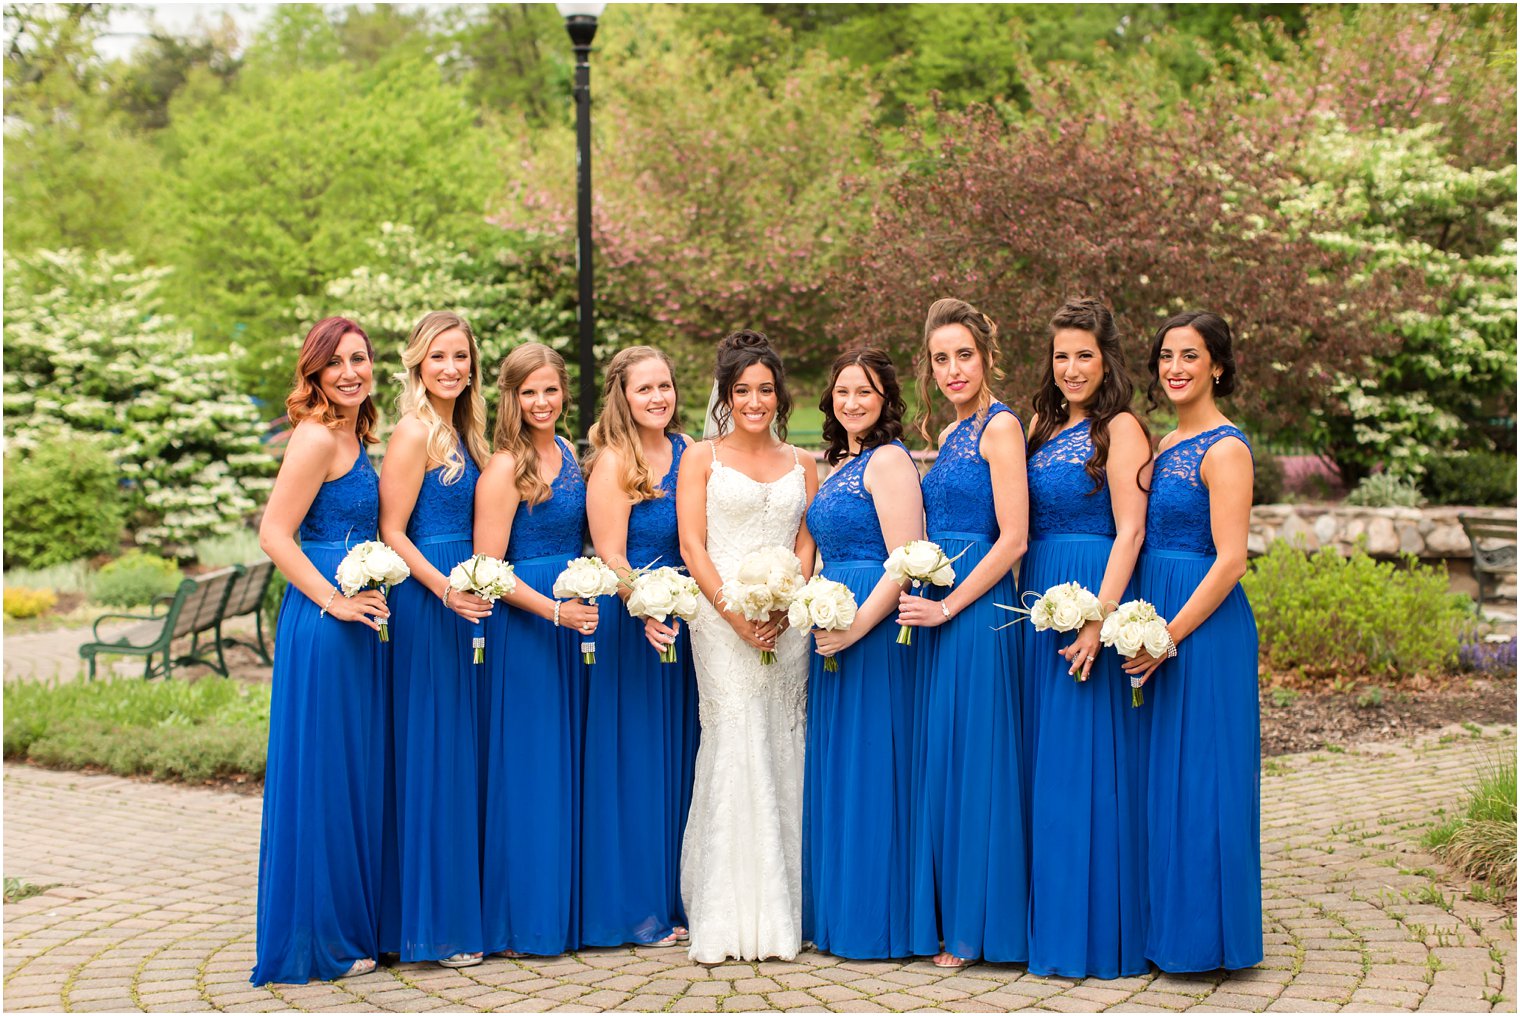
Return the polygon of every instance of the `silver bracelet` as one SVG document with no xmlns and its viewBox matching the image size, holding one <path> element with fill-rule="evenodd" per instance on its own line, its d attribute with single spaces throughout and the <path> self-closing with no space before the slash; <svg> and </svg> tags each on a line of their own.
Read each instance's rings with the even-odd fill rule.
<svg viewBox="0 0 1520 1016">
<path fill-rule="evenodd" d="M 447 586 L 442 598 L 445 609 L 452 609 L 450 606 L 449 601 L 451 594 L 454 591 L 452 586 Z"/>
<path fill-rule="evenodd" d="M 939 601 L 942 613 L 945 620 L 949 620 L 952 616 L 947 604 L 944 600 Z"/>
<path fill-rule="evenodd" d="M 319 612 L 319 617 L 325 617 L 339 592 L 338 587 L 334 586 L 326 602 Z"/>
<path fill-rule="evenodd" d="M 553 623 L 556 627 L 560 626 L 560 617 L 562 602 L 557 600 L 554 601 Z"/>
</svg>

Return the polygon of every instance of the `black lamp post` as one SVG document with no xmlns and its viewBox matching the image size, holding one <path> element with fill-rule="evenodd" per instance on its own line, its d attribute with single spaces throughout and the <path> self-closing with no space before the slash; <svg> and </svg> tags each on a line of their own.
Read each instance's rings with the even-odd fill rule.
<svg viewBox="0 0 1520 1016">
<path fill-rule="evenodd" d="M 556 7 L 564 18 L 576 58 L 574 85 L 577 127 L 577 259 L 579 290 L 579 438 L 583 446 L 595 412 L 596 392 L 593 346 L 595 330 L 593 271 L 591 156 L 591 107 L 589 58 L 599 18 L 605 7 L 605 3 L 557 3 Z"/>
</svg>

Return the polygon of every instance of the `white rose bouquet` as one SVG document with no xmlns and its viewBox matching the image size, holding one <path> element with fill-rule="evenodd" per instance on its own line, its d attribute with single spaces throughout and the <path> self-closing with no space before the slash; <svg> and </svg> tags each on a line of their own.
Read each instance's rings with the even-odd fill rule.
<svg viewBox="0 0 1520 1016">
<path fill-rule="evenodd" d="M 411 575 L 408 566 L 392 548 L 380 541 L 373 540 L 359 543 L 350 549 L 338 566 L 336 574 L 337 583 L 345 596 L 353 596 L 363 589 L 376 588 L 385 596 L 390 588 L 407 579 Z M 389 641 L 387 619 L 377 618 L 380 642 Z"/>
<path fill-rule="evenodd" d="M 630 615 L 637 618 L 651 618 L 662 623 L 671 615 L 690 622 L 697 615 L 701 593 L 696 581 L 673 567 L 635 570 L 630 583 L 630 593 L 626 601 L 626 607 Z M 660 652 L 661 663 L 677 663 L 676 644 L 671 643 Z"/>
<path fill-rule="evenodd" d="M 726 609 L 735 610 L 750 621 L 765 621 L 773 611 L 789 610 L 792 599 L 803 584 L 800 564 L 792 550 L 778 545 L 760 547 L 745 557 L 734 577 L 722 585 L 719 597 Z M 761 663 L 770 664 L 775 662 L 774 651 L 762 650 Z"/>
<path fill-rule="evenodd" d="M 793 628 L 810 628 L 831 631 L 847 630 L 855 620 L 858 607 L 853 594 L 845 584 L 819 576 L 814 576 L 803 585 L 793 599 L 788 609 L 788 621 Z M 832 656 L 827 656 L 824 663 L 825 671 L 838 671 L 838 661 Z"/>
<path fill-rule="evenodd" d="M 1124 657 L 1133 658 L 1143 649 L 1155 657 L 1175 658 L 1177 649 L 1165 621 L 1158 613 L 1153 605 L 1143 600 L 1133 600 L 1122 604 L 1105 619 L 1099 636 L 1104 645 L 1113 647 Z M 1139 677 L 1131 677 L 1132 695 L 1132 706 L 1139 707 L 1144 701 Z"/>
<path fill-rule="evenodd" d="M 910 583 L 917 590 L 924 582 L 943 587 L 952 586 L 956 577 L 952 565 L 961 555 L 950 559 L 938 544 L 927 540 L 914 540 L 906 543 L 891 552 L 884 565 L 885 572 L 898 584 Z M 910 645 L 912 641 L 912 627 L 901 625 L 896 641 L 902 645 Z"/>
<path fill-rule="evenodd" d="M 516 580 L 512 566 L 503 560 L 482 554 L 477 554 L 458 564 L 449 572 L 449 586 L 455 591 L 472 593 L 480 598 L 492 603 L 515 590 Z M 485 636 L 476 634 L 472 640 L 474 665 L 484 663 Z"/>
<path fill-rule="evenodd" d="M 589 603 L 598 597 L 616 593 L 621 583 L 615 572 L 598 557 L 579 557 L 570 561 L 554 582 L 553 593 L 556 598 L 564 599 L 579 598 Z M 595 663 L 595 639 L 583 639 L 581 643 L 583 662 L 589 665 Z"/>
</svg>

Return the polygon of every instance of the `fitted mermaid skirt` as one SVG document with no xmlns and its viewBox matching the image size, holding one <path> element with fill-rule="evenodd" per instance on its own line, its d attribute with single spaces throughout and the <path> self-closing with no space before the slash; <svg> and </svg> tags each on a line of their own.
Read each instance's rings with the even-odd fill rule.
<svg viewBox="0 0 1520 1016">
<path fill-rule="evenodd" d="M 1248 600 L 1238 584 L 1215 611 L 1179 646 L 1177 657 L 1162 664 L 1145 685 L 1145 710 L 1149 711 L 1149 755 L 1146 818 L 1148 846 L 1146 958 L 1168 973 L 1248 968 L 1263 959 L 1260 848 L 1260 749 L 1256 627 Z M 1213 563 L 1212 556 L 1147 549 L 1140 558 L 1137 592 L 1169 620 L 1183 607 Z"/>
</svg>

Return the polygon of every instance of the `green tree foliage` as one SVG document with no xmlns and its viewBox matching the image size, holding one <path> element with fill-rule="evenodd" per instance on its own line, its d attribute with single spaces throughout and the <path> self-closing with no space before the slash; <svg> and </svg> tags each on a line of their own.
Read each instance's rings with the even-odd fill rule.
<svg viewBox="0 0 1520 1016">
<path fill-rule="evenodd" d="M 125 521 L 125 505 L 119 490 L 118 474 L 112 461 L 96 443 L 63 436 L 44 443 L 27 457 L 16 451 L 6 456 L 4 498 L 4 561 L 6 567 L 44 568 L 111 551 L 119 545 Z"/>
<path fill-rule="evenodd" d="M 257 507 L 270 485 L 273 462 L 260 446 L 261 415 L 249 399 L 238 394 L 231 372 L 236 351 L 195 353 L 190 334 L 161 312 L 160 284 L 167 269 L 137 269 L 129 256 L 42 251 L 5 258 L 5 432 L 12 448 L 27 452 L 56 443 L 84 439 L 103 442 L 128 485 L 136 542 L 185 557 L 196 539 L 233 533 Z"/>
<path fill-rule="evenodd" d="M 364 241 L 384 222 L 405 221 L 427 238 L 443 238 L 478 225 L 495 180 L 486 140 L 462 87 L 444 81 L 430 61 L 392 59 L 365 71 L 326 54 L 339 43 L 318 33 L 298 34 L 281 18 L 267 50 L 254 50 L 236 88 L 220 101 L 176 112 L 170 140 L 176 153 L 162 211 L 168 241 L 162 254 L 179 270 L 170 284 L 172 298 L 200 337 L 244 335 L 252 358 L 245 379 L 268 396 L 282 388 L 295 351 L 274 345 L 296 328 L 295 300 L 365 263 Z M 265 65 L 276 54 L 289 52 L 294 61 L 324 64 L 318 68 L 285 70 Z"/>
</svg>

